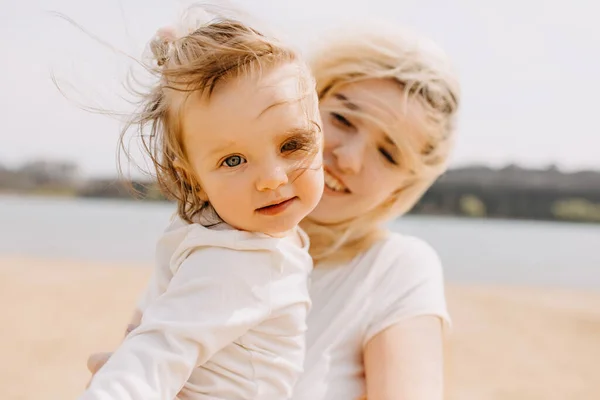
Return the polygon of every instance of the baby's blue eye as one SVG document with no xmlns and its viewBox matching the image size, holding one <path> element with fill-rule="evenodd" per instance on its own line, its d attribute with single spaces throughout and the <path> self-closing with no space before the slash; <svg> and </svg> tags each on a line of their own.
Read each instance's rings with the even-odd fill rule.
<svg viewBox="0 0 600 400">
<path fill-rule="evenodd" d="M 243 157 L 236 155 L 235 156 L 231 156 L 226 158 L 221 165 L 225 166 L 230 167 L 235 167 L 240 165 L 246 162 L 246 161 Z"/>
</svg>

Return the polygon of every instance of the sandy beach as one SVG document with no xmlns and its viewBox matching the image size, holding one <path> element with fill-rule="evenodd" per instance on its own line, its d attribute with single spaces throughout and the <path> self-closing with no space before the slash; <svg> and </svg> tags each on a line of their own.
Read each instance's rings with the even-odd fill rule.
<svg viewBox="0 0 600 400">
<path fill-rule="evenodd" d="M 448 284 L 447 294 L 454 325 L 448 339 L 446 359 L 446 377 L 447 399 L 455 400 L 535 400 L 600 399 L 600 293 L 557 289 L 515 288 Z M 55 261 L 0 257 L 0 361 L 0 399 L 15 400 L 55 400 L 74 399 L 83 390 L 89 376 L 85 366 L 87 355 L 93 351 L 113 349 L 120 341 L 136 299 L 151 271 L 147 266 Z"/>
</svg>

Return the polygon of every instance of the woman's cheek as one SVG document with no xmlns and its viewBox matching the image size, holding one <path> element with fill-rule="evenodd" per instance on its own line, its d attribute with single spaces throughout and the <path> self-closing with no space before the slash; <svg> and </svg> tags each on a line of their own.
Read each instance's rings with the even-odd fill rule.
<svg viewBox="0 0 600 400">
<path fill-rule="evenodd" d="M 341 140 L 342 134 L 334 125 L 324 122 L 323 125 L 323 133 L 324 147 L 327 148 L 335 147 L 339 145 Z"/>
</svg>

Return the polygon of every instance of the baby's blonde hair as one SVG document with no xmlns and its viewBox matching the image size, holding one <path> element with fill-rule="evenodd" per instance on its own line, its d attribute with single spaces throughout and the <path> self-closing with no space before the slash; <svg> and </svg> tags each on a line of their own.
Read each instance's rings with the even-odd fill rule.
<svg viewBox="0 0 600 400">
<path fill-rule="evenodd" d="M 202 211 L 206 210 L 210 204 L 188 161 L 181 131 L 181 108 L 174 100 L 174 95 L 198 93 L 208 98 L 222 85 L 235 78 L 255 76 L 265 69 L 288 63 L 297 64 L 300 88 L 310 97 L 312 91 L 316 110 L 316 96 L 314 92 L 314 79 L 296 51 L 273 38 L 265 36 L 245 23 L 216 14 L 209 14 L 199 6 L 195 6 L 189 11 L 201 16 L 193 19 L 189 15 L 181 19 L 189 25 L 160 30 L 149 45 L 155 64 L 148 69 L 159 79 L 147 92 L 138 93 L 141 97 L 139 109 L 122 131 L 120 148 L 127 154 L 126 136 L 133 126 L 140 133 L 144 151 L 151 159 L 158 184 L 165 195 L 178 203 L 178 216 L 189 222 Z M 315 154 L 321 140 L 313 145 Z"/>
<path fill-rule="evenodd" d="M 422 129 L 426 137 L 413 138 L 405 133 L 387 129 L 388 136 L 399 146 L 404 172 L 409 172 L 411 177 L 405 186 L 384 202 L 366 214 L 340 224 L 322 224 L 307 217 L 301 224 L 311 238 L 311 254 L 316 261 L 344 261 L 354 257 L 370 247 L 386 233 L 381 225 L 409 211 L 439 176 L 446 170 L 448 158 L 453 142 L 460 92 L 458 80 L 445 55 L 432 43 L 408 31 L 377 25 L 360 29 L 354 26 L 347 32 L 342 32 L 338 38 L 326 40 L 326 45 L 313 55 L 312 70 L 317 83 L 317 91 L 321 100 L 335 94 L 343 85 L 374 79 L 382 79 L 397 82 L 404 92 L 406 101 L 416 101 L 421 105 L 425 116 Z M 374 116 L 363 116 L 372 120 Z"/>
</svg>

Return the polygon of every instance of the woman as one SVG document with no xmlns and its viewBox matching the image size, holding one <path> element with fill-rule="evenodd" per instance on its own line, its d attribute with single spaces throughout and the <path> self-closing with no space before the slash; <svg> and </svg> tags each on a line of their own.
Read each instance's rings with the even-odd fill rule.
<svg viewBox="0 0 600 400">
<path fill-rule="evenodd" d="M 311 239 L 311 251 L 315 264 L 310 291 L 313 303 L 308 325 L 305 372 L 295 388 L 295 400 L 356 399 L 364 395 L 370 400 L 397 399 L 441 399 L 443 368 L 442 336 L 444 324 L 449 321 L 446 309 L 441 264 L 434 250 L 419 239 L 389 232 L 382 226 L 407 212 L 445 169 L 451 145 L 459 99 L 458 82 L 444 55 L 431 43 L 407 33 L 384 30 L 379 26 L 374 29 L 346 32 L 339 39 L 331 40 L 315 55 L 312 66 L 317 82 L 325 139 L 324 160 L 326 188 L 319 206 L 302 224 Z M 94 373 L 105 361 L 109 354 L 95 354 L 88 361 L 88 368 Z M 132 322 L 134 327 L 140 317 L 137 312 Z"/>
</svg>

